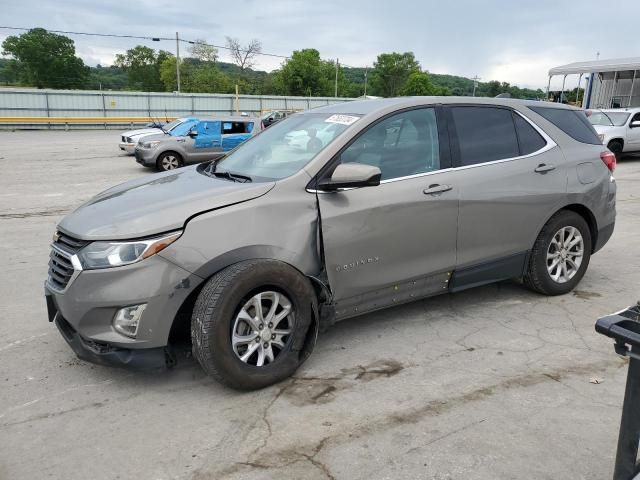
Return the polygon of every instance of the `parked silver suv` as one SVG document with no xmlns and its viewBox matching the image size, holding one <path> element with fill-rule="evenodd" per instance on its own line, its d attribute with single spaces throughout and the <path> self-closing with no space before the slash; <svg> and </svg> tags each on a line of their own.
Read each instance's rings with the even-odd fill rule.
<svg viewBox="0 0 640 480">
<path fill-rule="evenodd" d="M 417 97 L 344 103 L 293 115 L 255 136 L 221 160 L 137 179 L 103 192 L 62 220 L 53 241 L 46 292 L 49 315 L 80 358 L 100 363 L 153 367 L 173 362 L 172 345 L 181 332 L 189 332 L 195 357 L 206 371 L 224 383 L 239 389 L 257 389 L 289 377 L 312 351 L 318 332 L 333 322 L 402 303 L 511 278 L 522 278 L 527 286 L 545 295 L 565 294 L 575 287 L 584 275 L 591 256 L 607 242 L 614 229 L 616 185 L 612 174 L 616 158 L 605 150 L 583 112 L 563 105 L 499 99 Z M 307 144 L 290 144 L 291 132 L 304 131 Z M 330 138 L 317 139 L 317 131 L 334 124 Z"/>
</svg>

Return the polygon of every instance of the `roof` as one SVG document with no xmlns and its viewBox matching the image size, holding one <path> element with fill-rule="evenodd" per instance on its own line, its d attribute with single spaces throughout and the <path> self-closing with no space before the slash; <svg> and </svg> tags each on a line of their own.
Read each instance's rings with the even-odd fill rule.
<svg viewBox="0 0 640 480">
<path fill-rule="evenodd" d="M 475 97 L 451 96 L 444 97 L 432 96 L 424 96 L 422 97 L 399 97 L 368 100 L 360 100 L 347 102 L 320 107 L 307 111 L 308 114 L 321 113 L 352 114 L 361 115 L 365 115 L 385 109 L 390 107 L 396 109 L 413 107 L 422 105 L 445 104 L 469 104 L 541 106 L 553 108 L 574 108 L 563 104 L 531 100 L 526 100 L 507 98 Z"/>
<path fill-rule="evenodd" d="M 630 70 L 640 70 L 640 57 L 631 57 L 627 58 L 589 61 L 583 62 L 576 62 L 565 65 L 552 68 L 549 71 L 549 76 L 558 75 L 563 75 L 587 73 L 598 72 L 606 72 Z"/>
</svg>

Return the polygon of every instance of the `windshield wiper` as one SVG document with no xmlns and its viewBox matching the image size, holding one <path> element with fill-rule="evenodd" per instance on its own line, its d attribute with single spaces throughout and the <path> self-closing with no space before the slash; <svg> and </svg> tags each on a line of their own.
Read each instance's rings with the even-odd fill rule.
<svg viewBox="0 0 640 480">
<path fill-rule="evenodd" d="M 210 173 L 219 178 L 225 178 L 235 182 L 243 183 L 247 183 L 252 181 L 251 177 L 239 174 L 232 173 L 228 171 L 224 170 L 221 171 L 215 170 Z"/>
<path fill-rule="evenodd" d="M 224 178 L 232 181 L 237 182 L 243 183 L 252 182 L 252 178 L 248 176 L 234 173 L 224 170 L 217 170 L 217 165 L 220 160 L 225 157 L 223 157 L 213 161 L 203 172 L 209 176 L 214 176 L 218 178 Z"/>
</svg>

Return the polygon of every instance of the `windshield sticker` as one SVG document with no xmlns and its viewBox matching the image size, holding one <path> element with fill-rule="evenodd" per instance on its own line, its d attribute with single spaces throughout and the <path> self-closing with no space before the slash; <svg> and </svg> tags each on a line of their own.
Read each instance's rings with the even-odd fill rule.
<svg viewBox="0 0 640 480">
<path fill-rule="evenodd" d="M 360 117 L 356 116 L 339 114 L 334 114 L 325 120 L 326 123 L 330 123 L 346 125 L 350 125 L 356 122 Z"/>
</svg>

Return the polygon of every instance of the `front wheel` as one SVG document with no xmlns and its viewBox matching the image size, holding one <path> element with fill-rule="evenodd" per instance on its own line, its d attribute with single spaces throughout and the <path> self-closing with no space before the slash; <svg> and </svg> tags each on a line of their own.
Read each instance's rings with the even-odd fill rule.
<svg viewBox="0 0 640 480">
<path fill-rule="evenodd" d="M 205 371 L 222 383 L 237 389 L 248 390 L 261 388 L 278 382 L 290 376 L 309 355 L 315 343 L 317 328 L 314 319 L 315 294 L 308 280 L 293 268 L 282 262 L 271 260 L 253 260 L 237 263 L 214 275 L 205 285 L 196 302 L 192 316 L 191 331 L 194 355 Z"/>
<path fill-rule="evenodd" d="M 183 166 L 183 161 L 180 155 L 174 152 L 164 152 L 157 158 L 156 166 L 159 171 L 167 171 L 178 168 Z"/>
<path fill-rule="evenodd" d="M 567 293 L 574 289 L 586 272 L 590 259 L 592 248 L 592 241 L 589 228 L 583 217 L 572 211 L 563 210 L 555 214 L 545 225 L 537 238 L 530 255 L 528 268 L 524 278 L 525 283 L 529 288 L 546 295 L 559 295 Z"/>
</svg>

